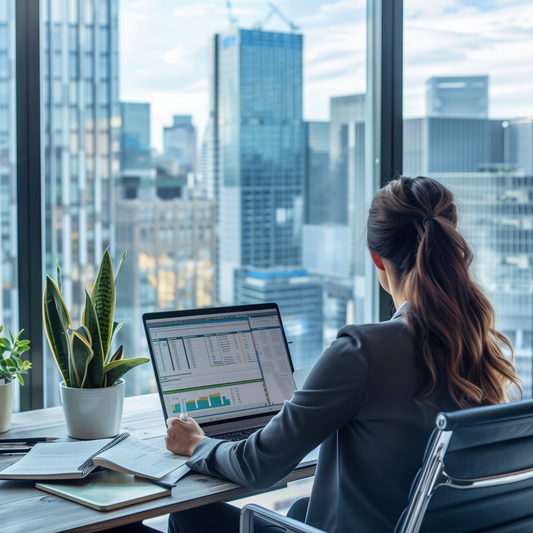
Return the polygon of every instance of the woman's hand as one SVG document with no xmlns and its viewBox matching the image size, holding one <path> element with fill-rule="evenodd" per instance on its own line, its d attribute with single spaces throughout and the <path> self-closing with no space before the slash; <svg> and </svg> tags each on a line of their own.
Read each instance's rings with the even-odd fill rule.
<svg viewBox="0 0 533 533">
<path fill-rule="evenodd" d="M 189 417 L 185 422 L 179 418 L 169 418 L 166 422 L 168 427 L 165 439 L 166 446 L 168 450 L 176 454 L 181 455 L 191 456 L 197 444 L 206 437 L 203 431 L 193 418 Z"/>
</svg>

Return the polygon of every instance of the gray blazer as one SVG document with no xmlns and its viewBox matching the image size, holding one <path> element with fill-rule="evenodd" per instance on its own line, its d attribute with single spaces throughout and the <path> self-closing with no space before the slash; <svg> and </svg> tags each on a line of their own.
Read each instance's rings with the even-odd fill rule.
<svg viewBox="0 0 533 533">
<path fill-rule="evenodd" d="M 402 317 L 398 316 L 388 322 L 360 326 L 348 325 L 340 330 L 336 339 L 317 362 L 304 385 L 266 427 L 252 435 L 247 441 L 234 443 L 207 438 L 199 444 L 187 464 L 193 470 L 229 479 L 246 486 L 258 488 L 269 486 L 291 472 L 303 457 L 318 445 L 322 444 L 306 522 L 330 533 L 346 533 L 354 530 L 360 533 L 391 533 L 402 511 L 407 504 L 410 486 L 421 464 L 426 443 L 431 432 L 438 409 L 420 406 L 414 398 L 421 385 L 421 379 L 415 363 L 414 341 Z"/>
</svg>

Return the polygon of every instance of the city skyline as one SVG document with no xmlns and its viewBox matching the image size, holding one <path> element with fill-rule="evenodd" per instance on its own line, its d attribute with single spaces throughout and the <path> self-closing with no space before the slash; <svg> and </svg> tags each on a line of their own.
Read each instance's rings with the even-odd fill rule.
<svg viewBox="0 0 533 533">
<path fill-rule="evenodd" d="M 533 114 L 533 77 L 524 80 L 523 64 L 532 60 L 533 40 L 533 4 L 522 1 L 441 0 L 429 3 L 418 0 L 405 1 L 405 34 L 404 113 L 407 118 L 424 116 L 424 81 L 433 76 L 490 75 L 491 85 L 489 116 L 493 118 L 514 118 Z M 207 124 L 208 94 L 208 51 L 210 35 L 229 29 L 225 1 L 169 3 L 158 0 L 122 0 L 120 5 L 121 101 L 151 102 L 153 111 L 152 126 L 155 148 L 162 150 L 162 127 L 170 124 L 172 114 L 192 114 L 201 141 Z M 304 57 L 304 121 L 328 120 L 329 97 L 365 93 L 366 35 L 365 2 L 360 0 L 325 2 L 312 0 L 307 2 L 299 1 L 276 2 L 286 16 L 300 26 L 306 42 Z M 242 28 L 250 28 L 269 12 L 265 2 L 233 1 L 233 12 Z M 274 16 L 265 29 L 288 31 L 287 25 Z M 444 45 L 450 51 L 445 56 L 441 52 Z"/>
</svg>

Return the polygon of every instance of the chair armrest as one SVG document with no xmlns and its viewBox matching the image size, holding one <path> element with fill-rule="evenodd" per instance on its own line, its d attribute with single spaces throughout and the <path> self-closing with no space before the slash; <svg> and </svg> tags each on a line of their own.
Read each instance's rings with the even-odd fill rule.
<svg viewBox="0 0 533 533">
<path fill-rule="evenodd" d="M 283 528 L 292 533 L 324 533 L 323 531 L 296 520 L 292 519 L 270 510 L 264 508 L 255 504 L 247 504 L 242 508 L 240 516 L 240 533 L 253 533 L 254 529 L 254 514 L 264 519 L 273 524 Z"/>
</svg>

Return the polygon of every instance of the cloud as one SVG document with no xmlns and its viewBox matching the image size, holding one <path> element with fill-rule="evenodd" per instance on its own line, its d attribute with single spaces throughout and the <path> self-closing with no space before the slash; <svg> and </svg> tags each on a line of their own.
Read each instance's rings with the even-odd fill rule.
<svg viewBox="0 0 533 533">
<path fill-rule="evenodd" d="M 192 17 L 202 17 L 208 15 L 212 10 L 216 8 L 216 4 L 210 3 L 197 3 L 195 4 L 182 6 L 174 10 L 173 13 L 174 16 L 183 18 Z"/>
<path fill-rule="evenodd" d="M 190 53 L 188 49 L 183 46 L 177 46 L 163 53 L 163 61 L 168 65 L 184 67 L 188 66 L 188 60 Z"/>
<path fill-rule="evenodd" d="M 300 25 L 304 26 L 311 23 L 318 22 L 323 22 L 333 17 L 333 16 L 346 11 L 356 11 L 360 10 L 364 11 L 366 8 L 366 0 L 342 0 L 338 2 L 322 4 L 319 8 L 318 12 L 297 19 L 297 21 Z"/>
</svg>

